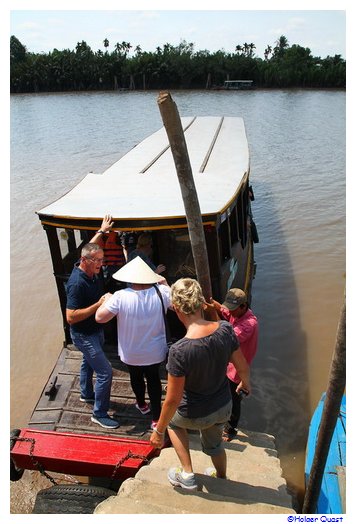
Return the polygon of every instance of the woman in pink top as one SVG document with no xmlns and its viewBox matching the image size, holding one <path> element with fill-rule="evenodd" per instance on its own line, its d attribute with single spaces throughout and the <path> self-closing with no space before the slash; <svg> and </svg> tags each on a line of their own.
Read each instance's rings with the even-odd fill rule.
<svg viewBox="0 0 356 524">
<path fill-rule="evenodd" d="M 258 337 L 258 321 L 256 317 L 248 306 L 247 297 L 243 290 L 236 288 L 232 288 L 227 293 L 223 305 L 211 298 L 211 302 L 220 318 L 227 320 L 231 323 L 239 341 L 242 352 L 248 364 L 250 365 L 257 351 Z M 238 375 L 234 366 L 229 363 L 227 369 L 227 375 L 229 382 L 233 404 L 231 417 L 224 429 L 223 438 L 226 441 L 230 441 L 233 437 L 237 435 L 237 428 L 241 412 L 241 401 L 244 395 L 241 391 L 237 394 L 236 389 L 241 379 Z"/>
</svg>

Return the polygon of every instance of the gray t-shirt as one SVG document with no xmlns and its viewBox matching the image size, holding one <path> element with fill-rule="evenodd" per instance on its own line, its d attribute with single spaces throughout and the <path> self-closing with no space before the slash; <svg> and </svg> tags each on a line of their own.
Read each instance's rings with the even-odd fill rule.
<svg viewBox="0 0 356 524">
<path fill-rule="evenodd" d="M 226 372 L 227 366 L 233 352 L 238 349 L 239 343 L 232 327 L 227 321 L 220 321 L 218 329 L 210 335 L 197 339 L 183 338 L 172 345 L 169 352 L 167 368 L 169 374 L 176 377 L 185 377 L 185 384 L 183 397 L 178 409 L 179 415 L 191 418 L 200 418 L 210 415 L 228 403 L 231 398 Z"/>
</svg>

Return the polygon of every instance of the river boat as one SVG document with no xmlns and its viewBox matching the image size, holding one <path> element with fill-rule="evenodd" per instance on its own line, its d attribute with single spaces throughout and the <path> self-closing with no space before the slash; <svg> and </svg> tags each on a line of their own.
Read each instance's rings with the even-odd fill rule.
<svg viewBox="0 0 356 524">
<path fill-rule="evenodd" d="M 110 212 L 114 220 L 113 230 L 137 233 L 148 231 L 152 234 L 155 260 L 166 265 L 165 276 L 169 284 L 182 277 L 196 277 L 183 200 L 165 128 L 162 128 L 145 139 L 100 175 L 90 172 L 75 187 L 60 198 L 37 212 L 47 237 L 63 321 L 64 341 L 63 348 L 26 428 L 12 430 L 10 437 L 10 469 L 13 481 L 19 479 L 24 469 L 47 471 L 121 481 L 131 476 L 158 453 L 150 444 L 150 418 L 138 414 L 125 365 L 118 358 L 116 343 L 108 324 L 106 335 L 105 350 L 112 364 L 114 373 L 111 394 L 111 414 L 119 419 L 120 427 L 114 430 L 103 429 L 91 423 L 91 406 L 80 401 L 79 377 L 81 354 L 72 343 L 66 317 L 66 284 L 75 262 L 79 259 L 82 246 L 89 241 L 100 227 L 103 216 Z M 249 182 L 250 170 L 249 151 L 243 119 L 236 117 L 182 117 L 182 124 L 199 201 L 208 255 L 213 297 L 221 301 L 230 287 L 242 287 L 250 298 L 255 267 L 254 258 L 254 244 L 258 239 L 251 211 L 252 189 Z M 182 327 L 172 311 L 168 318 L 172 338 L 180 338 L 183 334 Z M 163 383 L 166 377 L 164 365 L 162 371 Z"/>
<path fill-rule="evenodd" d="M 345 501 L 346 461 L 346 396 L 344 395 L 341 403 L 340 410 L 335 428 L 333 434 L 324 470 L 320 492 L 316 508 L 316 513 L 321 514 L 341 514 L 346 512 Z M 311 419 L 309 430 L 306 454 L 305 471 L 305 479 L 307 485 L 309 478 L 314 456 L 325 399 L 325 393 L 323 393 Z"/>
<path fill-rule="evenodd" d="M 253 80 L 226 80 L 222 86 L 215 87 L 214 89 L 223 90 L 250 90 L 254 88 L 253 84 Z"/>
</svg>

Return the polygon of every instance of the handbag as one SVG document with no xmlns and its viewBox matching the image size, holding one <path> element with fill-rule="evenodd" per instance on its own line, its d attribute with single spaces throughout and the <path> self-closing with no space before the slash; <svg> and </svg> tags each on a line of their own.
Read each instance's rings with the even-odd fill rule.
<svg viewBox="0 0 356 524">
<path fill-rule="evenodd" d="M 155 289 L 160 299 L 162 307 L 162 310 L 165 327 L 166 338 L 167 346 L 169 347 L 172 343 L 172 341 L 169 327 L 165 311 L 162 295 L 159 289 L 155 283 L 153 286 Z"/>
</svg>

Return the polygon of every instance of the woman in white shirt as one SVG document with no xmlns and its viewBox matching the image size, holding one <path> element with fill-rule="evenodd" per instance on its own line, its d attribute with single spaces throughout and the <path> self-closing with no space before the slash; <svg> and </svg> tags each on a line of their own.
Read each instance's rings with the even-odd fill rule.
<svg viewBox="0 0 356 524">
<path fill-rule="evenodd" d="M 96 312 L 96 321 L 100 323 L 108 322 L 115 316 L 117 317 L 118 351 L 120 358 L 127 366 L 129 371 L 131 386 L 136 397 L 136 407 L 143 415 L 152 411 L 152 429 L 156 426 L 161 410 L 162 386 L 159 372 L 161 363 L 166 359 L 168 349 L 166 339 L 164 315 L 171 304 L 170 295 L 170 289 L 164 278 L 153 271 L 138 255 L 113 275 L 116 280 L 132 284 L 131 286 L 116 292 L 108 298 Z M 147 391 L 150 402 L 150 408 L 145 401 L 146 387 L 145 379 L 147 383 Z"/>
</svg>

